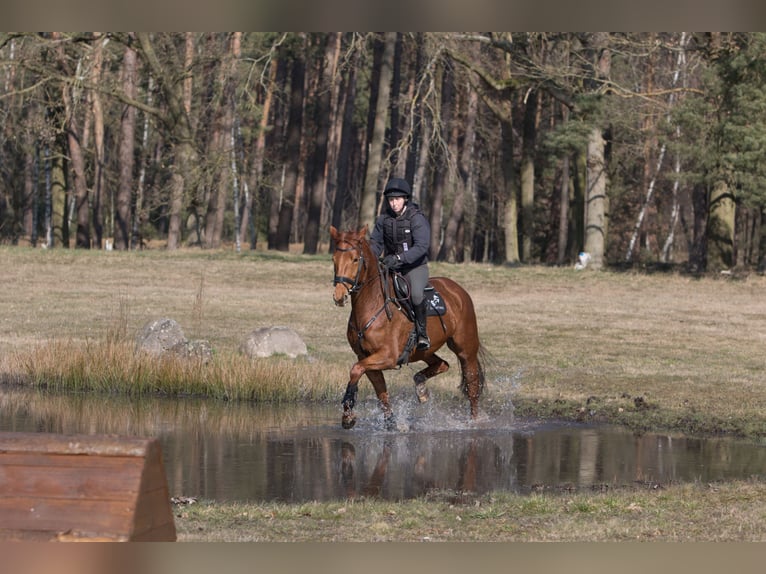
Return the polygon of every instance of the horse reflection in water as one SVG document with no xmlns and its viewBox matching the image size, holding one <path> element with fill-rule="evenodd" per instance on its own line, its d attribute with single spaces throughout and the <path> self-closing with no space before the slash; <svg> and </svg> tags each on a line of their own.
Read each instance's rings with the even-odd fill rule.
<svg viewBox="0 0 766 574">
<path fill-rule="evenodd" d="M 362 482 L 361 489 L 357 488 L 356 473 L 356 451 L 354 445 L 349 442 L 344 442 L 341 449 L 341 463 L 340 474 L 346 497 L 352 499 L 358 496 L 374 498 L 381 495 L 391 457 L 392 448 L 387 441 L 383 446 L 368 480 Z M 478 490 L 477 478 L 479 474 L 481 458 L 476 440 L 470 440 L 461 455 L 458 480 L 453 489 L 457 495 L 477 494 Z M 416 457 L 413 465 L 412 478 L 418 491 L 425 493 L 436 490 L 446 490 L 448 486 L 439 484 L 429 471 L 427 457 L 421 454 Z"/>
<path fill-rule="evenodd" d="M 391 430 L 396 428 L 383 371 L 396 368 L 407 362 L 422 361 L 428 365 L 414 376 L 417 396 L 422 403 L 429 399 L 425 384 L 429 378 L 448 371 L 450 365 L 435 353 L 445 344 L 457 356 L 461 369 L 461 390 L 469 400 L 471 417 L 475 419 L 478 414 L 478 402 L 484 386 L 484 369 L 481 358 L 483 349 L 480 343 L 474 305 L 468 293 L 457 283 L 447 278 L 434 277 L 429 281 L 446 305 L 442 314 L 428 317 L 426 324 L 432 347 L 425 350 L 413 349 L 409 343 L 413 325 L 405 310 L 406 303 L 397 298 L 392 276 L 377 261 L 366 238 L 367 226 L 358 231 L 339 231 L 333 226 L 330 231 L 335 247 L 333 255 L 334 271 L 334 303 L 343 307 L 350 296 L 351 308 L 347 331 L 348 342 L 357 356 L 357 362 L 352 366 L 343 401 L 342 427 L 351 429 L 356 423 L 355 406 L 359 381 L 364 374 L 373 385 L 383 414 L 386 427 Z"/>
</svg>

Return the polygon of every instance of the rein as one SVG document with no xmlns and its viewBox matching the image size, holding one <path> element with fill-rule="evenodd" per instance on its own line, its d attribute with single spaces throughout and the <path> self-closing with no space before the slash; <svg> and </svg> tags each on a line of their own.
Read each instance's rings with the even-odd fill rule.
<svg viewBox="0 0 766 574">
<path fill-rule="evenodd" d="M 364 338 L 364 334 L 373 324 L 384 310 L 389 321 L 392 319 L 393 314 L 389 307 L 390 302 L 397 303 L 397 307 L 401 310 L 401 306 L 391 296 L 388 289 L 388 270 L 384 273 L 380 273 L 380 265 L 377 276 L 370 279 L 360 280 L 363 271 L 366 267 L 366 261 L 362 250 L 359 245 L 349 244 L 350 246 L 346 248 L 336 247 L 336 251 L 342 252 L 359 251 L 358 265 L 356 275 L 353 279 L 349 277 L 343 276 L 335 275 L 333 282 L 334 285 L 342 284 L 347 290 L 348 294 L 353 294 L 358 293 L 375 278 L 380 278 L 381 282 L 381 290 L 384 298 L 384 302 L 382 306 L 365 324 L 361 329 L 356 328 L 359 341 Z"/>
</svg>

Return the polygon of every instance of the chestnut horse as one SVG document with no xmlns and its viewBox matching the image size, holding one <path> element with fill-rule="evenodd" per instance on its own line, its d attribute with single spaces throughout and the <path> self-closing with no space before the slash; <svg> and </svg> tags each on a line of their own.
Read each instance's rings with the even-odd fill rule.
<svg viewBox="0 0 766 574">
<path fill-rule="evenodd" d="M 352 428 L 357 420 L 354 411 L 359 381 L 363 374 L 370 380 L 377 395 L 387 429 L 395 428 L 395 423 L 383 371 L 399 367 L 404 362 L 424 361 L 428 366 L 415 374 L 414 379 L 417 396 L 422 403 L 429 399 L 425 383 L 427 379 L 449 370 L 449 364 L 435 353 L 445 344 L 458 358 L 462 374 L 461 390 L 469 400 L 471 418 L 478 415 L 478 402 L 484 386 L 483 348 L 480 343 L 474 305 L 468 293 L 454 281 L 443 277 L 431 277 L 430 282 L 447 307 L 437 316 L 429 313 L 427 328 L 431 343 L 430 349 L 406 351 L 413 325 L 395 294 L 392 275 L 379 264 L 367 240 L 367 226 L 358 231 L 339 231 L 333 226 L 330 231 L 335 247 L 333 255 L 334 271 L 334 303 L 343 307 L 350 297 L 351 309 L 347 331 L 348 342 L 359 360 L 352 366 L 343 402 L 342 427 L 348 429 Z"/>
</svg>

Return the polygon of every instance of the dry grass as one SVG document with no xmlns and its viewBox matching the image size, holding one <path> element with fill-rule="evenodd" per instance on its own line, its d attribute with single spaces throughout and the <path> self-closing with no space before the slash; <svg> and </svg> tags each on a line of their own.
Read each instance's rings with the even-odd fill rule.
<svg viewBox="0 0 766 574">
<path fill-rule="evenodd" d="M 147 251 L 135 253 L 40 250 L 0 247 L 0 266 L 4 274 L 0 302 L 4 315 L 0 331 L 0 377 L 14 382 L 22 375 L 38 383 L 126 392 L 163 392 L 169 394 L 202 394 L 230 398 L 286 400 L 337 398 L 342 392 L 353 357 L 344 336 L 348 312 L 331 303 L 332 265 L 329 256 L 256 252 L 238 255 L 230 251 Z M 721 432 L 766 437 L 766 385 L 763 380 L 762 348 L 766 337 L 766 280 L 762 276 L 693 278 L 681 275 L 575 271 L 568 269 L 432 264 L 432 275 L 447 275 L 461 282 L 475 299 L 483 341 L 491 357 L 485 405 L 511 397 L 519 414 L 611 421 L 643 428 L 676 428 L 696 432 Z M 190 339 L 209 339 L 216 353 L 213 363 L 202 370 L 197 365 L 166 362 L 159 364 L 132 356 L 132 339 L 147 321 L 166 316 L 178 321 Z M 254 328 L 282 324 L 295 330 L 307 343 L 310 358 L 304 361 L 272 360 L 251 364 L 236 355 L 240 342 Z M 446 350 L 443 355 L 456 367 L 431 385 L 456 395 L 458 376 L 455 358 Z M 418 364 L 388 374 L 393 386 L 407 385 Z M 372 392 L 365 383 L 360 392 Z"/>
</svg>

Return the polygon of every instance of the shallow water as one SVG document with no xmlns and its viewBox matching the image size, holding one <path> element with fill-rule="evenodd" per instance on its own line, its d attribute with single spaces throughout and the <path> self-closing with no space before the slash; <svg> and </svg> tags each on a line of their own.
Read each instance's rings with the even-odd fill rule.
<svg viewBox="0 0 766 574">
<path fill-rule="evenodd" d="M 337 500 L 368 495 L 396 501 L 435 493 L 465 495 L 502 491 L 525 493 L 548 489 L 557 490 L 600 489 L 635 484 L 652 487 L 685 482 L 713 482 L 766 476 L 766 446 L 750 442 L 715 438 L 704 439 L 648 433 L 638 436 L 622 428 L 514 420 L 511 407 L 472 423 L 467 421 L 462 408 L 453 410 L 447 405 L 420 405 L 414 400 L 396 405 L 399 427 L 396 431 L 382 431 L 376 401 L 362 401 L 358 407 L 359 423 L 352 431 L 340 428 L 340 405 L 254 405 L 192 399 L 125 398 L 82 395 L 59 395 L 0 388 L 0 431 L 106 434 L 155 437 L 161 442 L 170 495 L 229 501 L 284 501 Z"/>
</svg>

